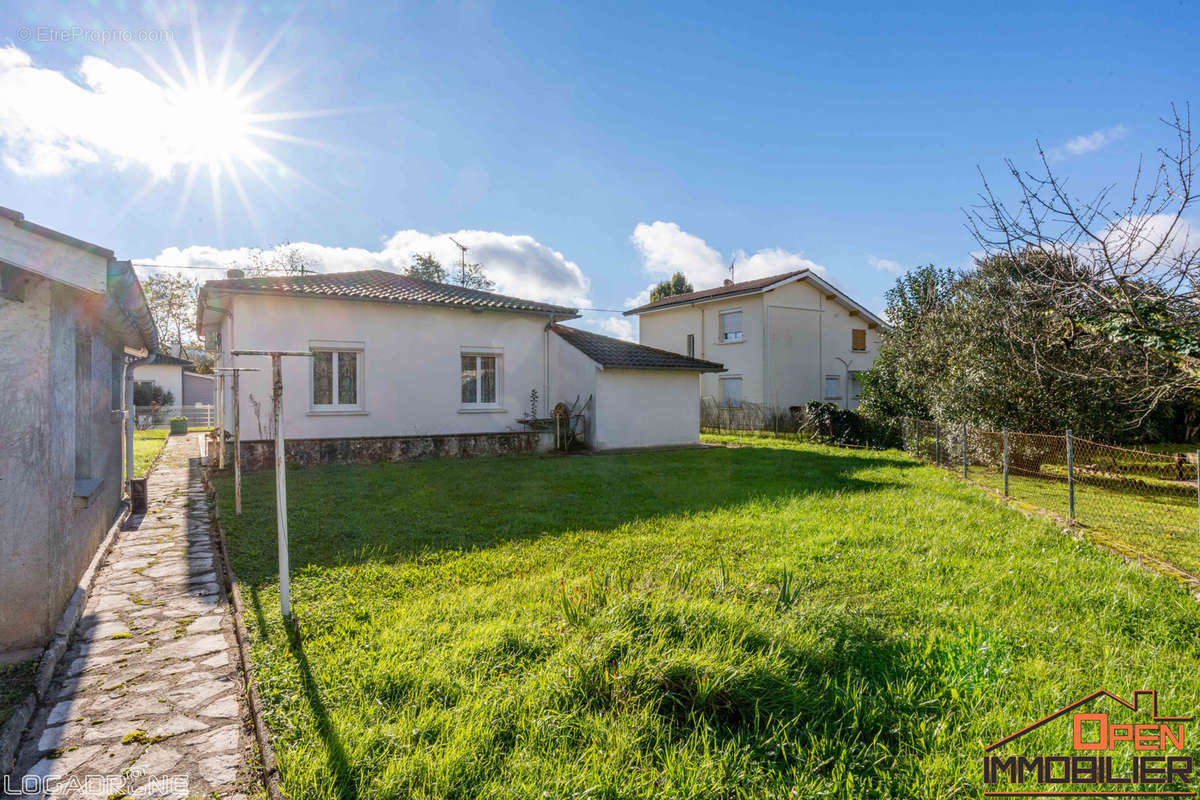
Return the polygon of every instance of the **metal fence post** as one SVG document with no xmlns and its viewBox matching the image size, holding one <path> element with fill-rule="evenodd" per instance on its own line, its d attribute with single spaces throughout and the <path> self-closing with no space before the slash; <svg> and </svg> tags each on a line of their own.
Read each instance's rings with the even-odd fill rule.
<svg viewBox="0 0 1200 800">
<path fill-rule="evenodd" d="M 1197 487 L 1197 497 L 1198 519 L 1198 536 L 1200 536 L 1200 450 L 1196 450 L 1196 459 L 1197 477 L 1196 481 Z"/>
<path fill-rule="evenodd" d="M 968 428 L 966 422 L 962 422 L 962 472 L 965 480 L 968 476 L 968 458 L 967 435 Z"/>
<path fill-rule="evenodd" d="M 218 465 L 219 469 L 224 470 L 226 465 L 226 460 L 225 451 L 226 447 L 225 434 L 224 406 L 225 394 L 225 374 L 221 372 L 218 376 L 217 413 L 217 423 L 219 450 L 217 456 Z"/>
<path fill-rule="evenodd" d="M 940 466 L 940 426 L 935 420 L 935 441 L 934 462 L 935 466 Z"/>
<path fill-rule="evenodd" d="M 1074 475 L 1073 440 L 1071 429 L 1066 429 L 1066 448 L 1067 458 L 1068 482 L 1069 521 L 1074 522 L 1075 518 L 1075 498 Z"/>
<path fill-rule="evenodd" d="M 242 508 L 241 464 L 240 453 L 240 411 L 239 388 L 239 371 L 235 370 L 232 377 L 233 411 L 234 455 L 233 453 L 235 485 L 235 513 L 241 516 Z"/>
<path fill-rule="evenodd" d="M 1003 489 L 1003 493 L 1006 498 L 1009 494 L 1009 435 L 1006 427 L 1002 431 L 1002 442 L 1003 446 L 1002 450 Z"/>
<path fill-rule="evenodd" d="M 273 378 L 273 404 L 275 428 L 275 448 L 274 456 L 276 472 L 277 516 L 277 535 L 279 570 L 279 583 L 281 614 L 286 621 L 291 619 L 290 599 L 290 584 L 287 533 L 287 518 L 285 445 L 282 414 L 283 410 L 283 392 L 281 370 L 281 356 L 277 353 L 271 354 Z"/>
</svg>

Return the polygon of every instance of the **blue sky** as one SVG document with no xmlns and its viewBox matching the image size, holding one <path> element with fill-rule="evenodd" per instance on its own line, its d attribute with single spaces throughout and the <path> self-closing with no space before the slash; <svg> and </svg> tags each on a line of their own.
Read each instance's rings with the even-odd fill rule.
<svg viewBox="0 0 1200 800">
<path fill-rule="evenodd" d="M 1039 139 L 1080 192 L 1130 179 L 1138 157 L 1165 142 L 1160 116 L 1193 98 L 1200 72 L 1195 46 L 1200 14 L 1187 3 L 1004 4 L 1003 11 L 980 13 L 961 3 L 928 4 L 917 14 L 898 4 L 629 4 L 503 4 L 478 1 L 375 7 L 361 3 L 152 5 L 139 3 L 2 4 L 0 30 L 0 202 L 33 220 L 109 247 L 121 257 L 214 266 L 283 241 L 302 243 L 324 268 L 399 267 L 412 249 L 455 253 L 443 234 L 460 233 L 504 291 L 618 309 L 674 267 L 686 270 L 698 287 L 719 281 L 721 265 L 739 255 L 739 279 L 805 265 L 823 267 L 833 281 L 874 309 L 899 270 L 927 262 L 962 267 L 976 247 L 964 227 L 963 207 L 978 201 L 979 167 L 1004 188 L 1004 157 L 1034 167 Z M 180 130 L 177 107 L 144 102 L 154 86 L 185 81 L 168 42 L 147 40 L 167 29 L 188 71 L 196 74 L 195 32 L 199 32 L 210 76 L 232 31 L 226 86 L 279 37 L 236 96 L 260 95 L 240 113 L 324 112 L 255 120 L 257 156 L 235 152 L 217 178 L 219 211 L 209 179 L 212 131 Z M 611 314 L 589 313 L 587 324 L 624 335 L 632 332 Z"/>
</svg>

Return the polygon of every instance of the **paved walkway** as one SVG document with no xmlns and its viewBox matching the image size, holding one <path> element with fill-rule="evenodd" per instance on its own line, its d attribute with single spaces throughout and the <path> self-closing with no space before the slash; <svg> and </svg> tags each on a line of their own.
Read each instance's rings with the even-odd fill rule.
<svg viewBox="0 0 1200 800">
<path fill-rule="evenodd" d="M 120 532 L 112 550 L 100 568 L 72 642 L 60 665 L 48 696 L 56 699 L 35 718 L 32 737 L 26 739 L 16 774 L 52 776 L 50 798 L 104 798 L 128 795 L 138 798 L 241 797 L 251 784 L 246 764 L 252 738 L 242 724 L 246 716 L 231 617 L 209 532 L 207 503 L 200 480 L 196 435 L 170 437 L 161 461 L 149 480 L 150 500 L 147 515 L 130 520 L 136 528 Z"/>
</svg>

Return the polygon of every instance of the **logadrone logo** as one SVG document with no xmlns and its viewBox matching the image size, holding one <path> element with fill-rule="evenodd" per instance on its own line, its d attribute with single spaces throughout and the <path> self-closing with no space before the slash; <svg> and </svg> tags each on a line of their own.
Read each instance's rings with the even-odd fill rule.
<svg viewBox="0 0 1200 800">
<path fill-rule="evenodd" d="M 1136 690 L 1130 703 L 1103 689 L 1064 707 L 987 747 L 983 760 L 984 797 L 1101 797 L 1196 798 L 1196 791 L 1177 787 L 1191 786 L 1193 770 L 1193 757 L 1184 754 L 1186 726 L 1194 720 L 1192 716 L 1160 716 L 1156 690 Z M 994 753 L 1050 722 L 1069 716 L 1073 755 L 1003 755 Z M 1116 702 L 1119 721 L 1107 712 L 1079 710 L 1105 698 Z M 1089 787 L 1079 791 L 1044 788 L 1058 784 Z M 1148 711 L 1149 721 L 1138 722 L 1139 712 L 1144 720 Z M 1129 767 L 1121 766 L 1128 757 Z"/>
</svg>

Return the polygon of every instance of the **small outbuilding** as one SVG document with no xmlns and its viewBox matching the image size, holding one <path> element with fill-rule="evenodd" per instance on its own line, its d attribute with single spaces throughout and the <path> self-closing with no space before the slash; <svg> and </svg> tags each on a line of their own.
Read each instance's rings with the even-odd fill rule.
<svg viewBox="0 0 1200 800">
<path fill-rule="evenodd" d="M 699 444 L 700 374 L 725 371 L 720 364 L 557 324 L 550 327 L 555 336 L 553 352 L 565 388 L 575 388 L 585 400 L 590 396 L 592 402 L 584 409 L 588 444 L 598 450 L 693 445 Z"/>
</svg>

